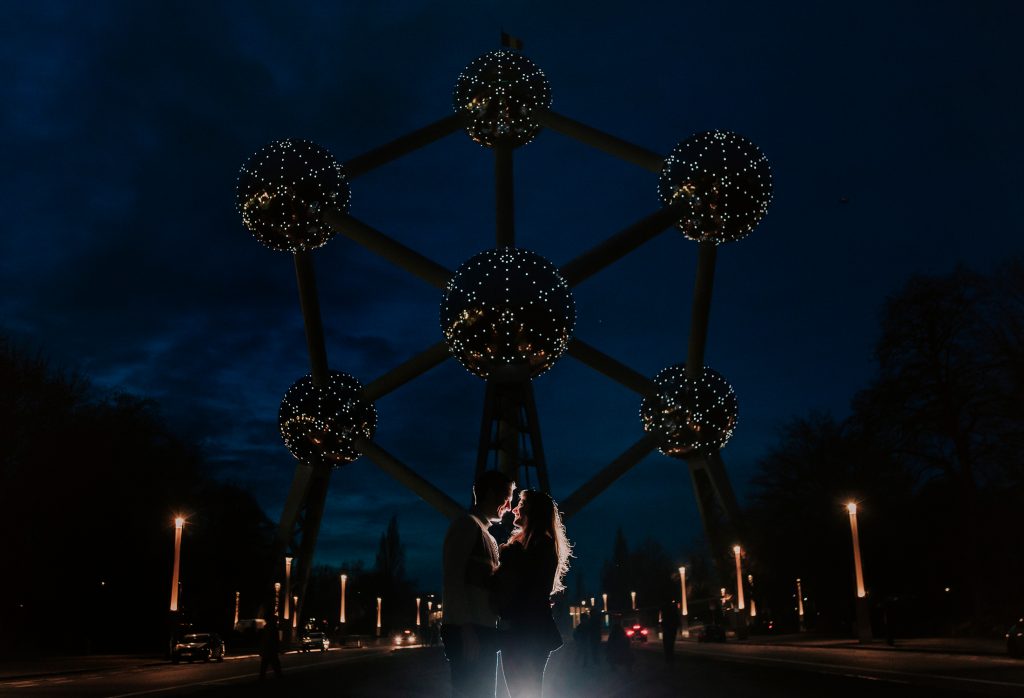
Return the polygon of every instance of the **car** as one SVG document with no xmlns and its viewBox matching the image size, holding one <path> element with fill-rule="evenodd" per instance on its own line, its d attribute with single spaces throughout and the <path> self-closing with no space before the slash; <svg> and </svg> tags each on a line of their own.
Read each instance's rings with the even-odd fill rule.
<svg viewBox="0 0 1024 698">
<path fill-rule="evenodd" d="M 300 645 L 299 649 L 304 652 L 308 652 L 314 649 L 324 652 L 328 650 L 330 646 L 329 639 L 321 632 L 310 632 L 300 638 Z"/>
<path fill-rule="evenodd" d="M 1016 623 L 1010 626 L 1006 634 L 1007 646 L 1008 653 L 1011 657 L 1020 658 L 1024 657 L 1024 618 L 1019 618 Z"/>
<path fill-rule="evenodd" d="M 713 625 L 706 625 L 696 630 L 696 638 L 698 642 L 726 642 L 726 633 L 722 626 L 711 624 Z"/>
<path fill-rule="evenodd" d="M 418 644 L 420 640 L 416 633 L 411 629 L 404 629 L 403 631 L 395 633 L 392 637 L 393 644 L 397 646 L 409 646 Z"/>
<path fill-rule="evenodd" d="M 625 634 L 630 640 L 640 642 L 647 642 L 648 638 L 649 630 L 640 624 L 636 623 L 625 629 Z"/>
<path fill-rule="evenodd" d="M 223 662 L 225 655 L 225 646 L 223 640 L 215 633 L 190 633 L 185 635 L 175 644 L 172 654 L 172 661 L 175 665 L 184 659 L 193 662 L 198 659 L 208 662 L 212 660 Z"/>
</svg>

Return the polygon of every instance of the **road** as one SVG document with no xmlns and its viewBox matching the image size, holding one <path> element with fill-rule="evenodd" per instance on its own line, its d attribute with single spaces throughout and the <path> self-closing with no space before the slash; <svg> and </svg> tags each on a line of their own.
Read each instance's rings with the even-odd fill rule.
<svg viewBox="0 0 1024 698">
<path fill-rule="evenodd" d="M 775 698 L 809 696 L 888 698 L 898 696 L 1024 696 L 1024 661 L 1000 657 L 842 648 L 765 646 L 734 643 L 710 646 L 681 641 L 674 665 L 665 665 L 656 642 L 637 648 L 632 672 L 602 666 L 585 668 L 578 666 L 572 645 L 553 655 L 546 679 L 546 698 L 596 698 L 723 695 L 731 697 Z M 0 681 L 0 696 L 108 698 L 187 696 L 225 697 L 329 695 L 333 696 L 447 696 L 447 670 L 439 648 L 414 648 L 397 651 L 373 647 L 307 654 L 290 654 L 283 657 L 284 677 L 258 680 L 259 659 L 252 657 L 231 658 L 223 663 L 137 666 L 118 669 Z"/>
</svg>

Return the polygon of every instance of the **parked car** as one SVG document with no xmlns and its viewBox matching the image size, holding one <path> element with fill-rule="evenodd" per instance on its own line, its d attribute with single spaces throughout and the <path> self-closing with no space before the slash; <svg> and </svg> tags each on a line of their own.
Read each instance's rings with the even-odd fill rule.
<svg viewBox="0 0 1024 698">
<path fill-rule="evenodd" d="M 175 644 L 172 654 L 172 662 L 176 664 L 184 659 L 194 663 L 197 659 L 208 662 L 212 660 L 224 662 L 225 648 L 223 640 L 215 633 L 190 633 L 183 636 L 181 640 Z"/>
<path fill-rule="evenodd" d="M 625 631 L 626 636 L 632 641 L 643 642 L 647 642 L 648 638 L 649 630 L 638 623 L 636 623 L 631 626 L 626 628 Z"/>
<path fill-rule="evenodd" d="M 712 624 L 703 626 L 695 631 L 697 642 L 726 642 L 726 633 L 722 626 Z"/>
<path fill-rule="evenodd" d="M 328 651 L 330 644 L 329 639 L 321 632 L 310 632 L 300 638 L 300 650 L 304 652 L 308 652 L 314 649 L 320 650 L 321 652 Z"/>
<path fill-rule="evenodd" d="M 1007 646 L 1008 654 L 1012 657 L 1020 658 L 1024 656 L 1024 618 L 1019 618 L 1016 623 L 1010 626 L 1006 634 Z"/>
</svg>

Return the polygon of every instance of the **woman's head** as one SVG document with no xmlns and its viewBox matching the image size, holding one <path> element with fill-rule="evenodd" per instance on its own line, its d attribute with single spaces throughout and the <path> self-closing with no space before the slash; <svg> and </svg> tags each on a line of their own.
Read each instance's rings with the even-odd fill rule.
<svg viewBox="0 0 1024 698">
<path fill-rule="evenodd" d="M 547 493 L 537 490 L 527 489 L 520 492 L 519 500 L 513 511 L 515 515 L 513 539 L 521 542 L 524 547 L 528 548 L 540 538 L 549 539 L 553 541 L 558 561 L 552 587 L 552 593 L 556 593 L 564 589 L 563 579 L 568 570 L 568 561 L 571 556 L 571 545 L 567 539 L 560 513 L 553 499 Z"/>
</svg>

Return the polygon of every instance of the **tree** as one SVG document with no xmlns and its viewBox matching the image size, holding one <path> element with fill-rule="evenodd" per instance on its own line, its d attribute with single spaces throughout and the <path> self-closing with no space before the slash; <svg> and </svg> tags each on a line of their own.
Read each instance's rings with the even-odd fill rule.
<svg viewBox="0 0 1024 698">
<path fill-rule="evenodd" d="M 628 545 L 621 527 L 617 527 L 611 557 L 602 567 L 602 584 L 605 591 L 608 595 L 608 607 L 610 612 L 617 612 L 629 608 L 629 593 L 631 589 L 633 579 L 629 564 L 630 560 Z"/>
</svg>

